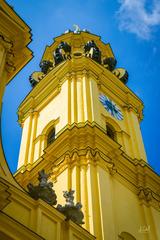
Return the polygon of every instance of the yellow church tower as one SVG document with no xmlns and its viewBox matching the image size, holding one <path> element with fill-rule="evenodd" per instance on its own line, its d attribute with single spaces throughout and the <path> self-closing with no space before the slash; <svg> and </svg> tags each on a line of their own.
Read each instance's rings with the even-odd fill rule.
<svg viewBox="0 0 160 240">
<path fill-rule="evenodd" d="M 109 44 L 103 43 L 99 36 L 90 33 L 86 30 L 80 30 L 77 25 L 74 32 L 69 30 L 55 39 L 51 46 L 47 46 L 42 57 L 40 65 L 41 71 L 32 73 L 30 81 L 33 88 L 18 108 L 19 122 L 23 130 L 17 171 L 15 176 L 20 185 L 26 188 L 29 183 L 36 184 L 38 172 L 44 169 L 46 173 L 50 175 L 49 180 L 53 182 L 58 204 L 64 205 L 63 190 L 75 190 L 75 202 L 81 202 L 84 216 L 84 222 L 82 226 L 99 240 L 114 240 L 118 239 L 129 240 L 160 240 L 160 178 L 148 165 L 140 129 L 140 122 L 143 117 L 143 103 L 126 85 L 128 74 L 124 68 L 116 68 L 116 60 Z"/>
</svg>

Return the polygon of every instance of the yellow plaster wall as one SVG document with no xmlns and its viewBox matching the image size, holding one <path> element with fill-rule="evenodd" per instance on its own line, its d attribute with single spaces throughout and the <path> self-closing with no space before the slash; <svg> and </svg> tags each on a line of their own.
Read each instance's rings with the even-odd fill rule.
<svg viewBox="0 0 160 240">
<path fill-rule="evenodd" d="M 62 205 L 66 204 L 65 203 L 65 198 L 63 196 L 63 191 L 69 190 L 68 189 L 68 180 L 67 173 L 67 169 L 65 170 L 57 177 L 55 182 L 54 183 L 54 189 L 56 193 L 57 197 L 57 202 Z"/>
<path fill-rule="evenodd" d="M 46 239 L 50 239 L 52 240 L 53 238 L 56 239 L 60 239 L 60 234 L 61 236 L 60 230 L 61 232 L 60 223 L 53 218 L 48 214 L 44 213 L 46 212 L 40 211 L 42 212 L 39 212 L 38 216 L 39 220 L 38 225 L 38 230 L 39 234 L 43 236 Z"/>
<path fill-rule="evenodd" d="M 151 224 L 152 229 L 154 229 L 156 237 L 158 238 L 160 235 L 160 226 L 159 228 L 160 224 L 160 215 L 158 211 L 156 211 L 152 206 L 150 209 L 150 217 L 152 225 Z"/>
<path fill-rule="evenodd" d="M 115 199 L 114 201 L 115 205 L 114 206 L 116 214 L 116 218 L 115 220 L 117 228 L 117 231 L 119 234 L 124 231 L 124 232 L 128 232 L 134 236 L 135 236 L 137 240 L 142 239 L 140 235 L 139 234 L 139 230 L 140 226 L 145 225 L 141 212 L 141 210 L 139 204 L 140 204 L 137 196 L 131 191 L 117 181 L 114 181 L 115 188 L 113 198 Z M 115 200 L 117 199 L 118 201 Z"/>
<path fill-rule="evenodd" d="M 117 226 L 115 223 L 116 214 L 115 205 L 117 201 L 116 200 L 114 197 L 114 193 L 115 189 L 112 177 L 101 168 L 99 166 L 97 169 L 97 177 L 99 192 L 99 196 L 101 215 L 102 229 L 103 239 L 110 239 L 108 238 L 116 239 L 117 235 Z"/>
<path fill-rule="evenodd" d="M 32 161 L 36 161 L 43 153 L 42 149 L 41 148 L 41 141 L 42 141 L 39 137 L 39 140 L 33 143 L 34 145 L 34 157 L 33 155 L 34 160 Z"/>
<path fill-rule="evenodd" d="M 23 224 L 27 226 L 30 226 L 31 218 L 32 217 L 31 208 L 22 202 L 18 200 L 19 201 L 13 200 L 12 201 L 5 209 L 5 213 L 11 216 L 15 216 L 14 217 L 17 221 L 22 223 Z"/>
<path fill-rule="evenodd" d="M 45 127 L 49 122 L 58 118 L 60 118 L 60 122 L 56 125 L 56 134 L 60 130 L 67 124 L 68 116 L 68 109 L 67 104 L 68 100 L 67 89 L 67 82 L 65 82 L 62 86 L 61 91 L 58 95 L 47 104 L 47 106 L 40 111 L 39 114 L 37 125 L 37 130 L 36 137 L 40 135 Z"/>
<path fill-rule="evenodd" d="M 146 153 L 145 153 L 143 141 L 140 128 L 138 119 L 135 113 L 131 110 L 128 115 L 130 121 L 129 122 L 130 126 L 131 124 L 131 130 L 130 135 L 133 137 L 134 141 L 133 148 L 136 148 L 136 156 L 139 160 L 140 159 L 146 160 Z"/>
<path fill-rule="evenodd" d="M 18 168 L 19 168 L 24 165 L 25 165 L 27 160 L 28 160 L 28 150 L 30 142 L 30 137 L 31 121 L 31 114 L 25 121 L 23 127 L 21 142 L 19 156 L 18 164 Z"/>
</svg>

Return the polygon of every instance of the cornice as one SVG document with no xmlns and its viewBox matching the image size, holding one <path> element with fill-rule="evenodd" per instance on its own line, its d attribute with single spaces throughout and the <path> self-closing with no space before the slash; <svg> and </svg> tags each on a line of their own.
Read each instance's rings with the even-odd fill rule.
<svg viewBox="0 0 160 240">
<path fill-rule="evenodd" d="M 16 69 L 14 61 L 14 52 L 13 48 L 14 48 L 13 42 L 8 39 L 7 37 L 2 34 L 0 34 L 0 41 L 1 47 L 2 45 L 6 52 L 5 66 L 5 70 L 9 73 L 14 72 Z"/>
<path fill-rule="evenodd" d="M 140 203 L 148 206 L 152 206 L 159 210 L 160 210 L 160 178 L 147 163 L 140 159 L 132 159 L 123 152 L 120 145 L 111 139 L 94 123 L 87 123 L 85 124 L 68 126 L 51 145 L 45 149 L 43 156 L 29 168 L 19 169 L 16 175 L 17 180 L 25 187 L 28 183 L 28 181 L 34 182 L 35 178 L 36 172 L 43 168 L 52 173 L 52 180 L 56 182 L 56 178 L 68 167 L 72 168 L 75 166 L 85 166 L 86 168 L 90 165 L 103 167 L 102 168 L 106 171 L 116 180 L 120 182 L 137 195 L 137 199 L 139 199 Z M 144 196 L 142 197 L 142 192 Z"/>
<path fill-rule="evenodd" d="M 6 64 L 5 68 L 7 73 L 7 83 L 11 80 L 32 57 L 32 52 L 28 47 L 28 45 L 31 41 L 31 36 L 30 29 L 26 24 L 14 11 L 6 2 L 1 0 L 0 3 L 0 20 L 1 18 L 0 25 L 0 36 L 1 45 L 2 43 L 5 47 L 7 53 Z M 7 46 L 11 45 L 9 48 Z"/>
</svg>

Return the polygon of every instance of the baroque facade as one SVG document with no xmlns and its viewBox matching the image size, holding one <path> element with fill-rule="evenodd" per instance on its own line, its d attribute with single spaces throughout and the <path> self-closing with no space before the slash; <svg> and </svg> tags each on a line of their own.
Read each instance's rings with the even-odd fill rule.
<svg viewBox="0 0 160 240">
<path fill-rule="evenodd" d="M 90 33 L 86 30 L 80 30 L 77 25 L 74 31 L 69 30 L 60 36 L 55 38 L 52 46 L 47 46 L 40 62 L 41 71 L 36 71 L 28 78 L 33 88 L 20 105 L 18 110 L 19 122 L 23 130 L 17 171 L 15 175 L 16 181 L 8 170 L 1 147 L 0 184 L 1 213 L 0 238 L 5 239 L 83 239 L 114 240 L 118 239 L 129 240 L 160 240 L 160 196 L 159 192 L 160 178 L 152 169 L 147 162 L 146 156 L 140 129 L 140 122 L 143 118 L 143 103 L 126 85 L 128 78 L 128 72 L 122 68 L 116 68 L 116 60 L 110 44 L 104 44 L 98 36 Z M 27 46 L 30 40 L 30 30 L 8 5 L 2 1 L 1 13 L 5 24 L 11 25 L 5 28 L 3 24 L 0 29 L 2 33 L 1 42 L 1 57 L 0 61 L 4 63 L 0 70 L 3 75 L 3 86 L 33 57 Z M 17 61 L 7 60 L 7 53 L 13 52 L 5 47 L 5 38 L 8 45 L 10 42 Z M 12 23 L 16 32 L 10 31 Z M 6 69 L 11 68 L 11 73 Z"/>
</svg>

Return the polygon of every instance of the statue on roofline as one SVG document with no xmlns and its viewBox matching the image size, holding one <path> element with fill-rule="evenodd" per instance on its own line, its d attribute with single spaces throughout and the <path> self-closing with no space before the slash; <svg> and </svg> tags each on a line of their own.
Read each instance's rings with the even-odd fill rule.
<svg viewBox="0 0 160 240">
<path fill-rule="evenodd" d="M 33 184 L 29 183 L 27 186 L 27 187 L 29 191 L 30 196 L 36 200 L 40 199 L 39 198 L 43 200 L 49 204 L 52 205 L 56 205 L 57 203 L 57 197 L 54 190 L 53 189 L 53 184 L 52 182 L 48 182 L 49 174 L 46 174 L 44 170 L 44 169 L 39 172 L 38 171 L 39 178 L 38 176 L 39 184 L 34 186 Z"/>
<path fill-rule="evenodd" d="M 63 40 L 56 49 L 53 54 L 55 63 L 55 66 L 63 61 L 67 59 L 71 59 L 71 47 L 67 42 L 63 42 Z"/>
<path fill-rule="evenodd" d="M 63 206 L 59 204 L 57 205 L 57 209 L 66 216 L 66 220 L 71 220 L 76 223 L 79 224 L 84 224 L 83 220 L 84 216 L 83 212 L 81 210 L 82 206 L 83 205 L 79 202 L 75 204 L 74 203 L 74 197 L 73 195 L 75 191 L 70 189 L 69 191 L 63 191 L 63 195 L 66 200 L 66 204 Z"/>
<path fill-rule="evenodd" d="M 89 41 L 85 44 L 84 49 L 85 54 L 88 58 L 89 57 L 97 62 L 101 64 L 101 52 L 93 40 L 92 40 L 90 41 Z"/>
</svg>

